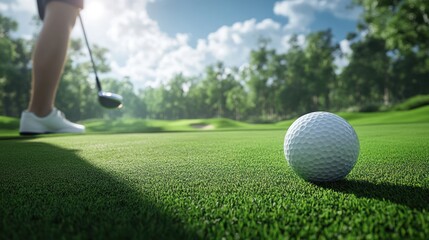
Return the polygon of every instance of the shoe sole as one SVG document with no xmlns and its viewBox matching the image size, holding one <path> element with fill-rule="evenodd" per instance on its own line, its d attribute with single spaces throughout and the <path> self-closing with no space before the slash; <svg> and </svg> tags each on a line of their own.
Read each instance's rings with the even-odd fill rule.
<svg viewBox="0 0 429 240">
<path fill-rule="evenodd" d="M 41 133 L 35 132 L 20 132 L 19 134 L 22 136 L 33 136 L 45 134 L 53 134 L 53 132 L 45 132 Z"/>
<path fill-rule="evenodd" d="M 47 134 L 68 134 L 66 133 L 75 134 L 82 134 L 85 132 L 41 132 L 43 133 L 37 132 L 20 132 L 18 133 L 22 136 L 33 136 Z"/>
</svg>

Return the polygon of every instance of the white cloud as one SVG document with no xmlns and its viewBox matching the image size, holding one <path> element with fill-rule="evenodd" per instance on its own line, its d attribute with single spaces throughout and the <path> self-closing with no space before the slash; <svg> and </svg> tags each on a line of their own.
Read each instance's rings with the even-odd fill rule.
<svg viewBox="0 0 429 240">
<path fill-rule="evenodd" d="M 166 81 L 172 77 L 175 74 L 181 73 L 186 76 L 193 76 L 197 74 L 202 72 L 206 64 L 208 64 L 207 57 L 203 51 L 199 51 L 190 47 L 191 46 L 184 45 L 179 48 L 165 55 L 160 61 L 157 70 L 157 78 L 161 81 Z"/>
<path fill-rule="evenodd" d="M 346 67 L 349 63 L 349 56 L 351 55 L 352 51 L 351 46 L 350 48 L 351 42 L 346 39 L 345 39 L 341 41 L 340 42 L 339 44 L 342 55 L 335 58 L 335 64 L 337 67 L 337 73 L 341 72 L 345 66 Z"/>
<path fill-rule="evenodd" d="M 113 61 L 113 69 L 118 71 L 122 74 L 130 77 L 139 88 L 146 84 L 150 84 L 154 81 L 161 81 L 164 74 L 159 69 L 160 63 L 173 51 L 177 51 L 187 46 L 188 39 L 188 35 L 184 34 L 178 34 L 174 37 L 170 37 L 165 33 L 161 31 L 157 23 L 148 16 L 144 4 L 139 4 L 131 8 L 127 8 L 110 15 L 104 24 L 107 24 L 108 28 L 105 32 L 105 42 L 114 47 L 111 51 L 114 56 L 123 56 L 118 59 Z M 172 72 L 176 66 L 172 64 L 166 67 L 165 72 Z M 119 59 L 124 59 L 123 63 Z"/>
<path fill-rule="evenodd" d="M 210 34 L 207 38 L 201 41 L 198 46 L 198 49 L 203 50 L 213 57 L 216 61 L 222 61 L 229 65 L 239 66 L 247 60 L 249 52 L 257 46 L 259 38 L 267 38 L 271 39 L 271 46 L 279 49 L 283 49 L 282 43 L 282 39 L 286 33 L 282 30 L 280 25 L 269 18 L 258 23 L 255 19 L 253 19 L 236 23 L 231 26 L 223 26 L 215 32 Z"/>
<path fill-rule="evenodd" d="M 6 11 L 10 8 L 9 7 L 7 4 L 3 3 L 0 2 L 0 11 Z"/>
<path fill-rule="evenodd" d="M 350 46 L 350 44 L 351 44 L 349 40 L 345 39 L 341 41 L 340 42 L 340 48 L 342 52 L 342 53 L 347 54 L 351 54 L 352 50 Z"/>
<path fill-rule="evenodd" d="M 37 6 L 36 1 L 30 0 L 8 0 L 3 2 L 6 2 L 2 4 L 9 6 L 8 7 L 9 12 L 10 11 L 25 12 L 34 14 L 37 8 Z"/>
<path fill-rule="evenodd" d="M 351 8 L 352 0 L 284 0 L 275 3 L 274 9 L 274 13 L 281 16 L 288 18 L 288 23 L 285 28 L 292 31 L 301 31 L 299 32 L 308 31 L 309 26 L 314 20 L 316 12 L 329 12 L 338 18 L 356 20 L 361 12 L 361 10 L 357 8 Z"/>
<path fill-rule="evenodd" d="M 296 31 L 301 32 L 306 31 L 308 27 L 314 18 L 314 12 L 306 6 L 305 1 L 283 1 L 281 2 L 276 2 L 274 8 L 274 13 L 288 18 L 288 23 L 284 28 L 291 31 Z"/>
</svg>

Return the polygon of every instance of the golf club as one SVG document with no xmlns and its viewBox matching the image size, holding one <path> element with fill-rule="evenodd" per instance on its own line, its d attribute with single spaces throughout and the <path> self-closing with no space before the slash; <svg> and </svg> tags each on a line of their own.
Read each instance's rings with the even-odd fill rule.
<svg viewBox="0 0 429 240">
<path fill-rule="evenodd" d="M 101 91 L 103 90 L 102 89 L 101 84 L 99 80 L 95 63 L 93 58 L 91 49 L 88 40 L 86 33 L 81 15 L 79 13 L 79 17 L 84 36 L 85 40 L 89 53 L 92 64 L 93 70 L 95 75 L 97 88 L 98 92 L 98 98 L 99 102 L 103 107 L 112 109 L 115 108 L 120 108 L 123 106 L 122 102 L 123 98 L 119 95 L 114 93 Z"/>
</svg>

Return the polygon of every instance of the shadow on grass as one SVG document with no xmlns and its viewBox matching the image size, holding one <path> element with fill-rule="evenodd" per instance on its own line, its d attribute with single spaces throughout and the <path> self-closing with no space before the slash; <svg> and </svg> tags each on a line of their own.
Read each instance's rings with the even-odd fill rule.
<svg viewBox="0 0 429 240">
<path fill-rule="evenodd" d="M 345 179 L 337 182 L 327 183 L 315 183 L 316 185 L 324 188 L 331 189 L 338 192 L 349 193 L 356 195 L 358 197 L 370 198 L 380 200 L 385 200 L 411 208 L 421 210 L 429 210 L 428 200 L 429 198 L 429 189 L 420 187 L 402 185 L 398 185 L 383 183 L 377 184 L 361 180 L 349 180 Z"/>
<path fill-rule="evenodd" d="M 195 238 L 195 234 L 170 213 L 160 208 L 160 205 L 144 196 L 144 190 L 138 191 L 129 186 L 126 182 L 90 164 L 83 158 L 77 154 L 77 150 L 64 149 L 50 144 L 38 142 L 30 142 L 23 138 L 0 142 L 1 155 L 0 166 L 0 239 L 116 239 L 178 239 L 183 238 L 190 239 Z"/>
</svg>

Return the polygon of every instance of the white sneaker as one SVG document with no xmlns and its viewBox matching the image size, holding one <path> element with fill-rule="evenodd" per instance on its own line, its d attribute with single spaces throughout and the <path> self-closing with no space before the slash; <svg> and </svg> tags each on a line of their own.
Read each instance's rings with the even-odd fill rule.
<svg viewBox="0 0 429 240">
<path fill-rule="evenodd" d="M 22 112 L 20 123 L 20 135 L 32 135 L 54 133 L 85 133 L 85 126 L 73 123 L 67 120 L 62 112 L 55 108 L 54 108 L 50 114 L 45 117 L 37 117 L 34 113 L 27 111 Z"/>
</svg>

